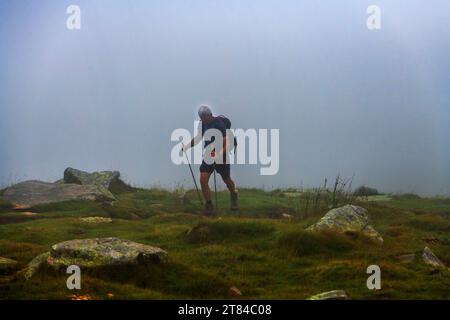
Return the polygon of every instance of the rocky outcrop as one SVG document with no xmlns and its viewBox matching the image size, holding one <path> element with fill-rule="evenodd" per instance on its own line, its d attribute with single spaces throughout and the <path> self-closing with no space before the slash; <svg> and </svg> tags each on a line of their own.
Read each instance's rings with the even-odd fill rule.
<svg viewBox="0 0 450 320">
<path fill-rule="evenodd" d="M 110 192 L 118 192 L 132 189 L 120 179 L 120 172 L 116 171 L 104 171 L 89 173 L 69 167 L 65 169 L 63 183 L 72 183 L 84 185 L 95 185 L 102 189 L 106 189 Z"/>
<path fill-rule="evenodd" d="M 38 256 L 29 263 L 25 277 L 28 279 L 41 270 L 50 270 L 57 271 L 66 268 L 71 265 L 77 265 L 82 269 L 86 269 L 110 266 L 117 267 L 124 266 L 157 264 L 166 262 L 168 253 L 160 248 L 112 237 L 110 238 L 78 239 L 67 241 L 53 245 L 50 251 L 42 254 Z"/>
<path fill-rule="evenodd" d="M 361 207 L 352 205 L 347 205 L 342 207 L 333 209 L 329 211 L 316 223 L 308 228 L 307 230 L 316 232 L 325 231 L 332 231 L 342 233 L 349 233 L 356 232 L 361 233 L 379 243 L 383 243 L 383 238 L 369 223 L 369 217 L 367 213 L 367 210 Z"/>
<path fill-rule="evenodd" d="M 103 192 L 98 186 L 94 185 L 64 184 L 51 183 L 33 180 L 29 181 L 25 181 L 12 186 L 6 189 L 3 194 L 3 198 L 15 204 L 28 206 L 33 205 L 83 199 L 84 200 L 107 201 L 114 201 L 115 197 L 108 191 L 107 193 Z"/>
<path fill-rule="evenodd" d="M 332 290 L 334 291 L 330 291 L 311 296 L 306 300 L 348 300 L 350 299 L 346 292 L 342 290 Z"/>
<path fill-rule="evenodd" d="M 123 182 L 120 178 L 120 173 L 117 171 L 105 171 L 89 173 L 72 168 L 67 168 L 64 172 L 64 178 L 54 183 L 44 182 L 35 180 L 25 181 L 12 186 L 2 191 L 2 196 L 6 201 L 0 199 L 0 211 L 6 205 L 10 206 L 13 205 L 13 209 L 17 209 L 21 208 L 28 209 L 32 205 L 51 203 L 72 200 L 93 200 L 111 204 L 116 198 L 113 193 L 117 193 L 127 191 L 131 191 L 133 188 Z"/>
</svg>

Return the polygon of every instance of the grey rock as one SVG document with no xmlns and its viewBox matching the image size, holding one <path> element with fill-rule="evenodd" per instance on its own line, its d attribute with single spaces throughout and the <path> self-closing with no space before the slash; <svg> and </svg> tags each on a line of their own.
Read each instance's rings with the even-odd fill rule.
<svg viewBox="0 0 450 320">
<path fill-rule="evenodd" d="M 333 231 L 341 233 L 354 232 L 359 232 L 379 243 L 383 243 L 383 238 L 369 223 L 369 217 L 367 213 L 367 210 L 361 207 L 352 205 L 347 205 L 342 207 L 336 208 L 329 211 L 315 224 L 307 228 L 307 230 L 319 232 L 322 231 Z"/>
<path fill-rule="evenodd" d="M 103 192 L 111 192 L 122 191 L 131 189 L 131 187 L 124 183 L 120 178 L 120 172 L 116 171 L 103 171 L 90 173 L 68 167 L 64 172 L 64 183 L 72 183 L 84 185 L 95 185 L 102 189 Z"/>
<path fill-rule="evenodd" d="M 7 188 L 4 192 L 3 197 L 14 204 L 28 206 L 72 200 L 80 200 L 78 199 L 101 201 L 114 201 L 115 197 L 110 192 L 106 193 L 102 191 L 99 187 L 92 185 L 64 184 L 58 184 L 32 180 L 22 182 Z"/>
<path fill-rule="evenodd" d="M 432 266 L 436 268 L 445 268 L 445 266 L 441 260 L 427 247 L 425 247 L 422 254 L 422 257 L 425 263 Z"/>
<path fill-rule="evenodd" d="M 112 237 L 108 238 L 78 239 L 63 242 L 53 245 L 50 251 L 38 256 L 30 262 L 28 269 L 26 278 L 30 278 L 38 271 L 42 269 L 59 270 L 62 268 L 66 268 L 71 265 L 78 265 L 81 269 L 109 266 L 121 267 L 120 266 L 157 264 L 166 262 L 168 253 L 164 250 L 160 248 Z"/>
</svg>

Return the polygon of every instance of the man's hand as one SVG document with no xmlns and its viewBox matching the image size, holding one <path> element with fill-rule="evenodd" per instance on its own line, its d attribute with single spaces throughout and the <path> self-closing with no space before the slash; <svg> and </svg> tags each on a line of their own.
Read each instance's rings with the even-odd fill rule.
<svg viewBox="0 0 450 320">
<path fill-rule="evenodd" d="M 224 160 L 224 154 L 223 150 L 216 150 L 218 151 L 213 151 L 210 153 L 211 157 L 214 161 L 216 163 L 222 164 Z"/>
<path fill-rule="evenodd" d="M 183 142 L 182 145 L 182 151 L 185 152 L 195 145 L 195 141 L 193 140 L 196 138 L 192 139 L 190 143 L 187 145 L 186 146 Z"/>
<path fill-rule="evenodd" d="M 218 158 L 217 159 L 218 154 L 219 153 L 214 150 L 210 152 L 208 153 L 210 154 L 206 153 L 204 155 L 205 159 L 210 159 L 207 161 L 211 161 L 215 163 L 216 163 Z"/>
</svg>

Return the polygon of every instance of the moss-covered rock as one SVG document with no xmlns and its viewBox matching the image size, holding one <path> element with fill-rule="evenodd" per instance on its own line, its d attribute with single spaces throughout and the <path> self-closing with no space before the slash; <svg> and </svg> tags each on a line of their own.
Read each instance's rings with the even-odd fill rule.
<svg viewBox="0 0 450 320">
<path fill-rule="evenodd" d="M 127 191 L 131 190 L 131 187 L 124 183 L 120 178 L 120 172 L 116 171 L 104 171 L 89 173 L 69 167 L 65 169 L 63 183 L 72 183 L 84 185 L 95 185 L 99 187 L 106 192 L 116 192 Z"/>
<path fill-rule="evenodd" d="M 44 268 L 48 266 L 47 262 L 50 256 L 50 252 L 45 252 L 35 257 L 28 265 L 27 269 L 24 274 L 25 278 L 25 279 L 29 279 Z"/>
<path fill-rule="evenodd" d="M 40 255 L 31 261 L 28 267 L 26 278 L 30 278 L 37 272 L 45 268 L 57 271 L 66 268 L 71 265 L 76 265 L 83 269 L 87 268 L 114 267 L 137 265 L 144 265 L 157 264 L 166 262 L 168 253 L 160 248 L 112 237 L 110 238 L 78 239 L 63 242 L 53 245 L 50 251 Z"/>
<path fill-rule="evenodd" d="M 369 217 L 367 213 L 367 210 L 361 207 L 352 205 L 347 205 L 342 207 L 333 209 L 329 211 L 316 223 L 308 228 L 309 231 L 332 231 L 342 233 L 360 233 L 379 243 L 383 243 L 383 238 L 369 223 Z"/>
</svg>

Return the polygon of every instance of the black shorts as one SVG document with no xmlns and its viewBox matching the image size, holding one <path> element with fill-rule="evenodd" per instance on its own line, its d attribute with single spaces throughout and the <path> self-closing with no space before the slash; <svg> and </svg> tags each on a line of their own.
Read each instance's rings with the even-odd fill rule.
<svg viewBox="0 0 450 320">
<path fill-rule="evenodd" d="M 221 178 L 226 178 L 230 177 L 230 166 L 229 162 L 227 165 L 226 163 L 222 164 L 212 164 L 210 165 L 203 161 L 200 167 L 200 171 L 201 173 L 204 172 L 212 173 L 214 170 L 215 167 L 216 172 L 220 174 L 223 177 Z"/>
</svg>

